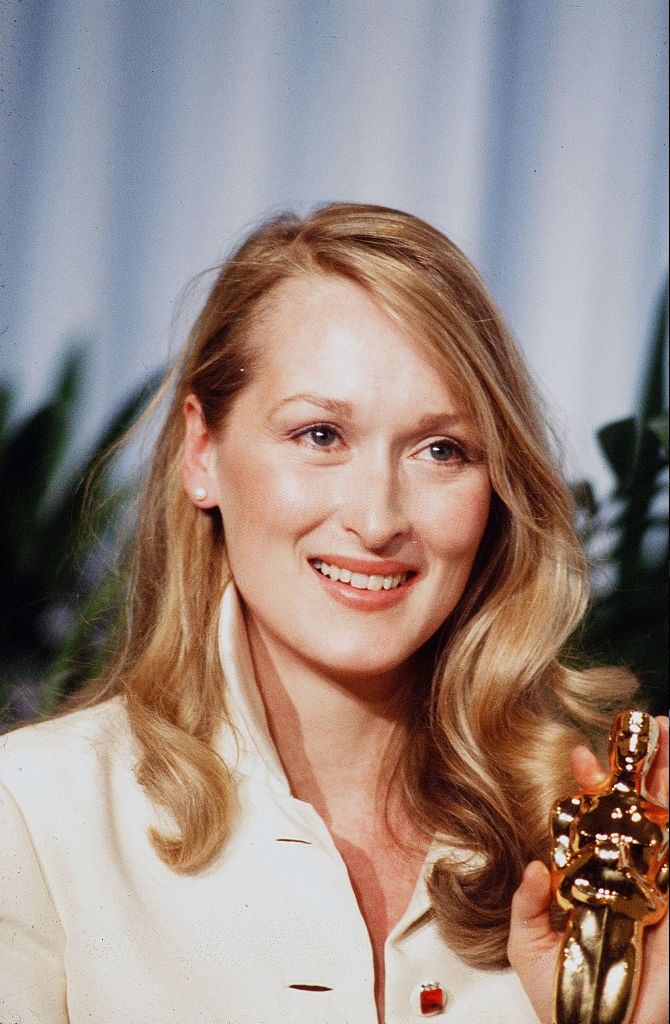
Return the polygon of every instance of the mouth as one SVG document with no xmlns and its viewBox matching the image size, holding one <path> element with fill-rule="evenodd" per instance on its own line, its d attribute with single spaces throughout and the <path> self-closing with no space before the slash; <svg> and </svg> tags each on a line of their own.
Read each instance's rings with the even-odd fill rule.
<svg viewBox="0 0 670 1024">
<path fill-rule="evenodd" d="M 349 567 L 340 565 L 320 559 L 311 559 L 310 563 L 315 570 L 325 577 L 358 591 L 365 591 L 376 592 L 397 590 L 418 574 L 413 570 L 389 572 L 393 567 L 381 563 L 377 572 L 367 573 L 356 571 Z"/>
</svg>

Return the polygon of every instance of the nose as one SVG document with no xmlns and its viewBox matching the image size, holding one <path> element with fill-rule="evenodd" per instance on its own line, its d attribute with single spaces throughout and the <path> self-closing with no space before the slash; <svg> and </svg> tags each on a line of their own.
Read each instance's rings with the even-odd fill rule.
<svg viewBox="0 0 670 1024">
<path fill-rule="evenodd" d="M 349 465 L 350 471 L 342 481 L 343 492 L 340 496 L 340 521 L 346 532 L 355 534 L 364 548 L 371 551 L 378 551 L 388 547 L 394 539 L 406 535 L 411 527 L 403 488 L 392 459 L 386 454 L 379 453 L 376 457 L 366 458 L 360 456 Z"/>
</svg>

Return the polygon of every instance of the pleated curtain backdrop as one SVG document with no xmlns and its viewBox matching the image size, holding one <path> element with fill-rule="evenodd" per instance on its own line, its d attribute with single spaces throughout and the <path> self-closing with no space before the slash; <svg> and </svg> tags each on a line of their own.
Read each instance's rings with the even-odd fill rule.
<svg viewBox="0 0 670 1024">
<path fill-rule="evenodd" d="M 652 0 L 227 0 L 181 3 L 120 0 L 11 0 L 3 3 L 0 168 L 2 179 L 0 376 L 20 385 L 25 409 L 45 394 L 63 349 L 73 336 L 91 338 L 90 375 L 81 435 L 88 438 L 128 391 L 167 358 L 168 348 L 182 339 L 194 297 L 176 325 L 172 322 L 184 282 L 219 259 L 261 217 L 287 207 L 303 213 L 316 203 L 332 200 L 368 201 L 407 209 L 443 229 L 475 260 L 495 293 L 546 392 L 569 446 L 571 471 L 606 481 L 591 437 L 597 425 L 633 410 L 653 308 L 667 269 L 666 4 Z"/>
</svg>

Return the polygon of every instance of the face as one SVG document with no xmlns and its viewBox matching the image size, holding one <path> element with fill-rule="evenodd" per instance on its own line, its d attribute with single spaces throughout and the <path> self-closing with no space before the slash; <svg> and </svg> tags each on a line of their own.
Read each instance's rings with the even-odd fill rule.
<svg viewBox="0 0 670 1024">
<path fill-rule="evenodd" d="M 219 438 L 206 435 L 195 404 L 187 402 L 186 486 L 190 493 L 202 484 L 221 511 L 232 574 L 254 626 L 268 648 L 343 678 L 381 675 L 402 667 L 446 620 L 462 594 L 487 523 L 491 493 L 487 469 L 473 427 L 455 401 L 447 381 L 424 356 L 415 341 L 355 285 L 340 278 L 313 277 L 286 281 L 276 291 L 271 311 L 253 333 L 261 361 L 252 383 L 237 397 Z"/>
</svg>

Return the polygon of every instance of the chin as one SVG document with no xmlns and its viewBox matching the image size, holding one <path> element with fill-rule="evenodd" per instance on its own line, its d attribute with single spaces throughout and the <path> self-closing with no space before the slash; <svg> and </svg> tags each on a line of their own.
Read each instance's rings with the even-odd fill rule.
<svg viewBox="0 0 670 1024">
<path fill-rule="evenodd" d="M 368 645 L 358 648 L 340 649 L 330 652 L 321 647 L 312 662 L 328 674 L 343 681 L 362 681 L 367 678 L 374 679 L 394 674 L 410 661 L 417 652 L 415 650 L 396 652 L 373 650 Z"/>
</svg>

